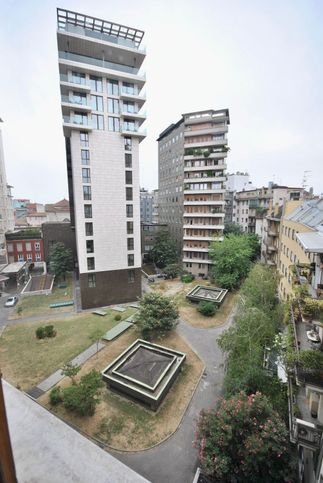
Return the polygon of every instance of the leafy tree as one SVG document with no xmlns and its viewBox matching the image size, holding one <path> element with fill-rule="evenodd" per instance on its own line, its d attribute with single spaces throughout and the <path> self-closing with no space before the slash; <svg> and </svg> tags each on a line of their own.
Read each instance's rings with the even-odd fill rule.
<svg viewBox="0 0 323 483">
<path fill-rule="evenodd" d="M 234 234 L 235 235 L 242 235 L 243 233 L 242 227 L 240 225 L 233 222 L 226 222 L 224 226 L 224 232 L 223 230 L 224 235 Z"/>
<path fill-rule="evenodd" d="M 168 297 L 155 293 L 146 293 L 139 303 L 139 309 L 136 315 L 137 324 L 141 331 L 143 338 L 148 340 L 156 336 L 164 336 L 165 333 L 175 328 L 179 314 L 174 302 Z"/>
<path fill-rule="evenodd" d="M 50 404 L 53 406 L 58 405 L 61 401 L 62 403 L 62 395 L 60 386 L 56 386 L 50 391 L 49 396 Z"/>
<path fill-rule="evenodd" d="M 216 241 L 211 244 L 210 256 L 214 264 L 212 271 L 213 278 L 218 282 L 221 287 L 231 290 L 238 287 L 242 278 L 246 277 L 250 269 L 253 252 L 248 240 L 248 237 L 243 235 L 233 235 L 229 235 L 221 242 Z"/>
<path fill-rule="evenodd" d="M 164 266 L 163 272 L 166 276 L 167 278 L 172 279 L 176 278 L 180 273 L 181 273 L 182 269 L 181 265 L 177 263 L 174 263 L 170 264 L 165 267 Z"/>
<path fill-rule="evenodd" d="M 270 267 L 266 265 L 258 263 L 259 264 L 254 265 L 244 283 L 240 293 L 243 298 L 245 304 L 249 307 L 255 307 L 259 308 L 267 314 L 270 315 L 277 305 L 278 301 L 277 296 L 277 292 L 278 276 L 276 271 Z"/>
<path fill-rule="evenodd" d="M 81 367 L 77 365 L 74 365 L 70 362 L 69 362 L 65 364 L 62 369 L 62 374 L 65 376 L 69 377 L 71 380 L 73 385 L 77 384 L 76 383 L 75 378 L 79 371 L 80 371 Z"/>
<path fill-rule="evenodd" d="M 90 340 L 94 343 L 96 343 L 97 352 L 98 354 L 98 348 L 100 340 L 105 333 L 105 330 L 100 328 L 96 328 L 90 335 Z M 121 317 L 120 318 L 114 320 L 120 320 L 121 318 Z M 116 314 L 119 315 L 121 314 Z"/>
<path fill-rule="evenodd" d="M 200 464 L 205 473 L 215 482 L 228 483 L 238 482 L 243 483 L 278 483 L 295 481 L 295 466 L 291 453 L 288 437 L 288 431 L 284 423 L 269 403 L 266 397 L 259 393 L 248 395 L 242 392 L 227 400 L 222 400 L 216 409 L 201 412 L 198 424 L 196 441 L 199 451 Z"/>
<path fill-rule="evenodd" d="M 202 315 L 207 316 L 209 317 L 214 315 L 216 313 L 217 307 L 213 302 L 207 301 L 202 301 L 200 302 L 199 303 L 197 309 Z"/>
<path fill-rule="evenodd" d="M 99 393 L 103 385 L 101 374 L 94 369 L 82 377 L 78 385 L 73 385 L 63 389 L 63 403 L 65 408 L 76 413 L 81 416 L 93 415 L 95 411 L 95 407 L 100 401 Z"/>
<path fill-rule="evenodd" d="M 170 237 L 168 233 L 163 231 L 161 231 L 156 234 L 154 246 L 150 251 L 150 255 L 152 259 L 158 267 L 162 268 L 166 266 L 177 262 L 178 257 L 176 245 L 174 241 Z"/>
<path fill-rule="evenodd" d="M 71 249 L 67 249 L 62 242 L 58 242 L 53 245 L 50 254 L 50 269 L 55 275 L 58 279 L 62 277 L 64 281 L 66 278 L 66 272 L 72 270 L 73 266 L 72 253 Z"/>
</svg>

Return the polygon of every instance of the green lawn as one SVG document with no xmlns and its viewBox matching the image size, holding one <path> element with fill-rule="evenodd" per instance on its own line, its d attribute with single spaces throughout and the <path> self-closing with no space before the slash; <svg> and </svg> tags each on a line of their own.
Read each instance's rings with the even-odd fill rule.
<svg viewBox="0 0 323 483">
<path fill-rule="evenodd" d="M 48 305 L 52 303 L 73 300 L 73 280 L 72 275 L 68 275 L 66 282 L 67 284 L 67 288 L 58 288 L 54 286 L 52 294 L 48 295 L 38 295 L 21 297 L 15 309 L 9 318 L 12 319 L 17 319 L 21 317 L 29 317 L 29 316 L 60 312 L 70 312 L 74 310 L 74 306 L 70 306 L 52 309 Z M 21 312 L 19 316 L 18 309 L 20 307 Z"/>
<path fill-rule="evenodd" d="M 120 322 L 115 320 L 116 312 L 111 310 L 107 310 L 108 314 L 104 317 L 91 314 L 85 314 L 46 321 L 45 317 L 43 321 L 25 323 L 8 326 L 0 339 L 0 365 L 3 377 L 14 385 L 19 385 L 25 390 L 38 383 L 72 359 L 92 344 L 90 337 L 97 329 L 102 330 L 102 334 Z M 39 326 L 53 324 L 57 333 L 56 338 L 39 340 L 35 336 L 35 329 Z M 136 309 L 129 308 L 120 316 L 123 320 L 134 313 Z"/>
</svg>

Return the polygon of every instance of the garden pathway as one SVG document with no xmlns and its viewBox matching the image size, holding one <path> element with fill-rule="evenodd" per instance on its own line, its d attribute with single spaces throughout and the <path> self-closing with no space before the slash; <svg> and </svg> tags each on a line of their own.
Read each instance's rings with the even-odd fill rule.
<svg viewBox="0 0 323 483">
<path fill-rule="evenodd" d="M 61 368 L 51 375 L 36 386 L 35 386 L 28 391 L 28 394 L 35 398 L 35 399 L 39 397 L 59 382 L 65 377 L 62 373 Z M 104 343 L 99 342 L 98 344 L 96 343 L 93 344 L 69 362 L 73 365 L 80 365 L 84 364 L 87 360 L 99 351 L 105 347 Z"/>
<path fill-rule="evenodd" d="M 154 483 L 164 483 L 168 482 L 185 483 L 192 483 L 197 464 L 197 451 L 192 445 L 195 435 L 195 423 L 201 410 L 210 406 L 214 406 L 221 394 L 224 371 L 223 370 L 223 358 L 222 353 L 217 343 L 217 337 L 232 323 L 236 310 L 234 306 L 224 326 L 208 329 L 201 329 L 195 328 L 181 320 L 177 330 L 198 354 L 205 364 L 205 372 L 199 384 L 180 425 L 176 433 L 163 443 L 149 450 L 136 453 L 124 453 L 112 452 L 117 458 Z"/>
</svg>

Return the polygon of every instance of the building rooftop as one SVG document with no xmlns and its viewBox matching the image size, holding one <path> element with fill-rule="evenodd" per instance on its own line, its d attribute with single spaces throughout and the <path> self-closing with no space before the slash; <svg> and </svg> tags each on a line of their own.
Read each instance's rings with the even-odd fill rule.
<svg viewBox="0 0 323 483">
<path fill-rule="evenodd" d="M 9 264 L 4 267 L 1 271 L 2 274 L 10 274 L 19 273 L 20 270 L 23 269 L 26 264 L 25 260 L 21 262 L 14 262 Z"/>
<path fill-rule="evenodd" d="M 89 35 L 91 31 L 94 38 L 96 33 L 99 39 L 102 35 L 106 36 L 105 40 L 113 42 L 113 39 L 121 38 L 134 43 L 137 48 L 139 47 L 144 35 L 143 31 L 137 29 L 112 22 L 82 14 L 75 12 L 57 8 L 57 20 L 58 30 L 67 31 L 69 30 L 68 26 L 83 28 Z"/>
<path fill-rule="evenodd" d="M 93 481 L 97 483 L 149 483 L 147 480 L 122 463 L 114 457 L 86 438 L 20 391 L 3 381 L 4 396 L 10 434 L 18 481 L 22 483 L 32 482 L 42 482 L 53 483 L 70 482 L 87 483 Z"/>
<path fill-rule="evenodd" d="M 314 228 L 318 226 L 323 224 L 323 198 L 313 200 L 307 200 L 290 213 L 286 218 L 287 220 L 294 221 L 309 227 Z"/>
<path fill-rule="evenodd" d="M 323 253 L 323 233 L 322 231 L 319 231 L 315 232 L 297 233 L 296 236 L 306 252 L 315 253 Z"/>
</svg>

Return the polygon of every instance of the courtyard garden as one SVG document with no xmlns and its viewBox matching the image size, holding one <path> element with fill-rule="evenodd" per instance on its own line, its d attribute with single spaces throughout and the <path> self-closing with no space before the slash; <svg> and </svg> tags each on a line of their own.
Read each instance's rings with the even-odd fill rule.
<svg viewBox="0 0 323 483">
<path fill-rule="evenodd" d="M 12 312 L 9 317 L 10 320 L 17 319 L 24 317 L 29 317 L 48 314 L 51 314 L 59 312 L 70 312 L 74 310 L 73 306 L 58 307 L 54 309 L 49 307 L 50 304 L 60 302 L 65 302 L 73 300 L 73 294 L 74 286 L 72 274 L 68 274 L 64 283 L 54 283 L 54 285 L 52 293 L 48 295 L 37 295 L 21 297 L 15 308 Z"/>
<path fill-rule="evenodd" d="M 100 391 L 100 402 L 96 407 L 94 415 L 84 417 L 67 410 L 61 405 L 51 406 L 48 392 L 37 400 L 42 404 L 84 433 L 94 438 L 104 445 L 118 450 L 139 451 L 159 443 L 172 434 L 178 427 L 204 370 L 204 364 L 190 347 L 176 332 L 172 330 L 162 340 L 158 339 L 156 343 L 186 353 L 186 360 L 184 366 L 162 404 L 156 412 L 148 409 L 139 403 L 130 400 L 126 397 L 113 392 L 104 386 Z M 77 380 L 94 369 L 101 371 L 141 335 L 135 327 L 114 341 L 107 343 L 106 347 L 86 362 L 82 367 L 76 378 Z M 63 388 L 71 385 L 71 381 L 66 377 L 58 385 Z"/>
<path fill-rule="evenodd" d="M 120 322 L 118 313 L 108 308 L 106 317 L 86 313 L 68 317 L 56 318 L 50 322 L 56 331 L 56 337 L 36 338 L 36 330 L 40 327 L 48 325 L 45 316 L 43 320 L 32 322 L 7 326 L 0 339 L 0 365 L 4 378 L 12 384 L 26 390 L 35 385 L 68 362 L 92 344 L 95 338 L 95 334 L 103 334 Z M 121 319 L 124 320 L 135 312 L 134 308 L 129 308 L 121 314 Z"/>
</svg>

